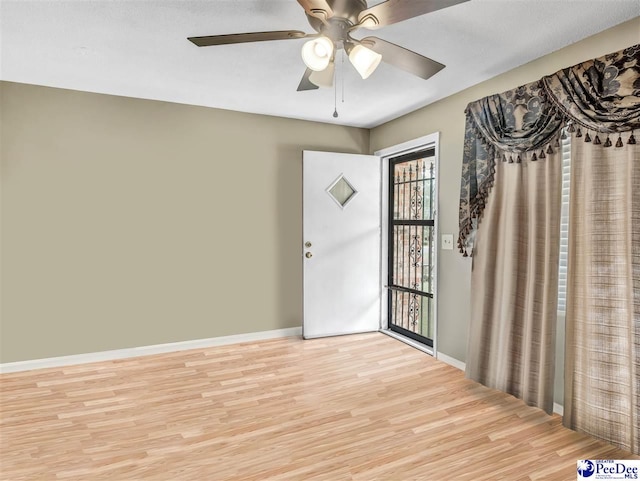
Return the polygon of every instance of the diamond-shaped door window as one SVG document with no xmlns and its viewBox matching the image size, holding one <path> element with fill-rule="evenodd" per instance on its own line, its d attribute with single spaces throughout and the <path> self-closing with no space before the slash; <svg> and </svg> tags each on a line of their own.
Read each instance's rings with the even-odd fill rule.
<svg viewBox="0 0 640 481">
<path fill-rule="evenodd" d="M 345 208 L 358 192 L 345 177 L 341 174 L 326 190 L 329 195 L 340 207 Z"/>
</svg>

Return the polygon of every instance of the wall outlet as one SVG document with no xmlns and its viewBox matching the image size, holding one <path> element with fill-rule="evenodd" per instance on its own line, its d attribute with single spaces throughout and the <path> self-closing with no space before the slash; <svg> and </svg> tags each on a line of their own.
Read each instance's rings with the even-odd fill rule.
<svg viewBox="0 0 640 481">
<path fill-rule="evenodd" d="M 441 246 L 443 250 L 453 250 L 453 234 L 443 234 L 441 237 Z"/>
</svg>

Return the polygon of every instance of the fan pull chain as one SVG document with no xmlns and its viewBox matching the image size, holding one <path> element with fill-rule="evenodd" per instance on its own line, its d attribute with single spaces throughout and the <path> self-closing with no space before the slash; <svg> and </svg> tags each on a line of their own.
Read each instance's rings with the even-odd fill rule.
<svg viewBox="0 0 640 481">
<path fill-rule="evenodd" d="M 341 55 L 341 74 L 342 94 L 342 103 L 344 103 L 344 94 L 345 90 L 344 75 L 344 62 L 345 52 L 346 51 L 342 50 Z"/>
<path fill-rule="evenodd" d="M 338 72 L 338 68 L 335 68 L 334 73 L 334 83 L 333 81 L 334 87 L 334 111 L 333 116 L 334 118 L 338 118 L 337 104 L 337 90 Z M 334 58 L 334 63 L 335 61 L 335 56 Z"/>
<path fill-rule="evenodd" d="M 338 117 L 337 104 L 337 82 L 334 82 L 334 110 L 333 117 L 336 118 Z"/>
</svg>

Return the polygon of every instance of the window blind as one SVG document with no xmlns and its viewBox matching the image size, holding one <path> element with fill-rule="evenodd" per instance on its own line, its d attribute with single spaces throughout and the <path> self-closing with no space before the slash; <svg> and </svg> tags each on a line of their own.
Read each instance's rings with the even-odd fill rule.
<svg viewBox="0 0 640 481">
<path fill-rule="evenodd" d="M 570 141 L 571 137 L 568 134 L 567 138 L 561 141 L 562 155 L 562 195 L 560 248 L 559 265 L 558 311 L 564 313 L 566 309 L 568 250 L 569 216 L 570 186 L 571 164 L 571 145 Z"/>
</svg>

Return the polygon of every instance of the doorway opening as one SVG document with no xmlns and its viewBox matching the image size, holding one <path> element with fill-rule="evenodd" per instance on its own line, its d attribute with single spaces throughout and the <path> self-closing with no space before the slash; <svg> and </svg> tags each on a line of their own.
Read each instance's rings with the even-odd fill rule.
<svg viewBox="0 0 640 481">
<path fill-rule="evenodd" d="M 388 208 L 387 257 L 388 261 L 387 306 L 388 329 L 433 348 L 435 333 L 435 271 L 436 251 L 435 222 L 436 194 L 436 160 L 434 147 L 394 157 L 389 159 L 388 181 Z"/>
<path fill-rule="evenodd" d="M 380 331 L 433 355 L 437 352 L 437 244 L 438 154 L 439 132 L 377 151 L 372 156 L 303 151 L 303 338 L 311 338 L 363 332 Z"/>
</svg>

